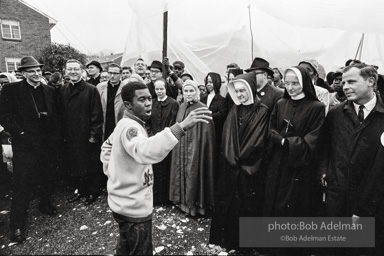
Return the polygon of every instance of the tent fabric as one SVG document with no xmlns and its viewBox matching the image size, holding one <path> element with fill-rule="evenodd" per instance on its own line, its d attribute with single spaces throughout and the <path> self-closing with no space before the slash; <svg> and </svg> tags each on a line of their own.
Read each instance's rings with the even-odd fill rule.
<svg viewBox="0 0 384 256">
<path fill-rule="evenodd" d="M 327 73 L 343 66 L 348 59 L 355 58 L 362 34 L 365 33 L 361 59 L 364 63 L 379 65 L 379 72 L 384 69 L 384 3 L 380 0 L 355 1 L 341 0 L 313 0 L 309 1 L 299 0 L 276 0 L 272 1 L 250 0 L 165 0 L 161 1 L 147 0 L 132 0 L 130 4 L 130 9 L 126 16 L 130 27 L 122 60 L 122 65 L 132 66 L 138 57 L 143 58 L 148 65 L 154 59 L 161 60 L 162 56 L 163 30 L 163 11 L 168 10 L 168 57 L 170 61 L 181 60 L 186 64 L 185 72 L 190 73 L 199 84 L 203 84 L 203 79 L 208 72 L 215 72 L 225 76 L 226 65 L 234 62 L 244 69 L 249 68 L 254 57 L 262 57 L 270 62 L 271 67 L 279 66 L 285 68 L 298 64 L 301 60 L 313 58 L 323 65 Z M 251 43 L 251 27 L 253 35 L 253 47 Z M 249 19 L 249 10 L 251 14 L 251 23 Z"/>
</svg>

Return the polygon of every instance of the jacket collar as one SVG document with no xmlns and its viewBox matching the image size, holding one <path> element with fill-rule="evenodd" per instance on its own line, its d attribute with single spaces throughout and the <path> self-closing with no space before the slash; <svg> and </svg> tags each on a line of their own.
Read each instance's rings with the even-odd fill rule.
<svg viewBox="0 0 384 256">
<path fill-rule="evenodd" d="M 124 118 L 129 118 L 137 122 L 145 128 L 146 122 L 142 120 L 128 111 L 126 109 L 124 112 Z"/>
</svg>

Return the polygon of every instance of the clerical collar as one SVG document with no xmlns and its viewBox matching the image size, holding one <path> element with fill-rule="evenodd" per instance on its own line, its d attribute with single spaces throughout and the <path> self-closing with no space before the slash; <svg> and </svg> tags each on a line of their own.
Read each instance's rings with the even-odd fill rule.
<svg viewBox="0 0 384 256">
<path fill-rule="evenodd" d="M 72 80 L 68 81 L 73 85 L 75 85 L 79 83 L 82 79 L 81 77 L 78 81 L 74 82 Z"/>
<path fill-rule="evenodd" d="M 303 92 L 299 94 L 294 96 L 291 96 L 292 100 L 299 100 L 304 98 L 305 97 L 305 93 Z"/>
<path fill-rule="evenodd" d="M 163 99 L 157 98 L 159 102 L 164 102 L 167 98 L 169 96 L 165 95 L 165 97 Z"/>
<path fill-rule="evenodd" d="M 112 86 L 112 87 L 119 86 L 121 82 L 122 81 L 117 82 L 119 83 L 113 84 L 109 81 L 108 80 L 108 84 Z"/>
<path fill-rule="evenodd" d="M 34 85 L 27 80 L 26 80 L 29 85 L 31 86 L 35 89 L 37 89 L 41 84 L 41 82 L 39 82 L 35 85 Z"/>
</svg>

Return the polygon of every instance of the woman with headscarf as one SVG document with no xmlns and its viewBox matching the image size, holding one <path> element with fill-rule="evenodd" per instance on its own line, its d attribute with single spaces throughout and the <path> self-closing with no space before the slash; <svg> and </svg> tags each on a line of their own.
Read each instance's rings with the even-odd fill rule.
<svg viewBox="0 0 384 256">
<path fill-rule="evenodd" d="M 214 206 L 214 186 L 215 146 L 215 130 L 213 122 L 209 123 L 198 123 L 181 138 L 179 142 L 172 151 L 172 155 L 170 177 L 170 200 L 174 202 L 181 210 L 193 216 L 198 214 L 203 215 Z M 191 80 L 186 80 L 182 89 L 183 91 L 184 103 L 181 104 L 176 117 L 176 122 L 180 122 L 184 120 L 190 112 L 200 107 L 206 106 L 199 101 L 199 93 L 198 84 Z"/>
<path fill-rule="evenodd" d="M 227 116 L 228 112 L 228 108 L 226 99 L 220 95 L 221 77 L 218 73 L 210 72 L 205 78 L 205 86 L 207 90 L 208 94 L 202 97 L 201 102 L 205 104 L 209 109 L 212 113 L 213 120 L 215 128 L 216 136 L 216 147 L 219 151 L 220 148 L 223 125 Z M 217 158 L 219 155 L 217 153 Z"/>
<path fill-rule="evenodd" d="M 271 152 L 266 180 L 264 216 L 289 217 L 308 217 L 314 215 L 315 204 L 318 200 L 314 196 L 315 189 L 317 185 L 314 161 L 315 152 L 319 142 L 320 131 L 324 121 L 325 115 L 325 106 L 318 99 L 311 79 L 308 72 L 303 67 L 293 67 L 285 70 L 285 92 L 283 98 L 277 102 L 270 116 L 270 145 Z"/>
<path fill-rule="evenodd" d="M 210 243 L 219 245 L 228 249 L 235 249 L 239 247 L 239 217 L 253 217 L 261 215 L 263 195 L 263 171 L 262 162 L 266 145 L 268 121 L 268 109 L 260 100 L 256 95 L 256 80 L 254 74 L 244 74 L 236 77 L 233 81 L 228 84 L 229 93 L 235 104 L 230 111 L 225 122 L 223 130 L 219 179 L 219 183 L 215 191 L 216 199 L 215 208 L 212 220 L 210 234 Z"/>
</svg>

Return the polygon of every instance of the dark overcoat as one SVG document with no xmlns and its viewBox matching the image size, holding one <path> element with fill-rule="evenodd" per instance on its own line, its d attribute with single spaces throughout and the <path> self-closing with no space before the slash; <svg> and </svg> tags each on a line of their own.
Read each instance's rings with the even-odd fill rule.
<svg viewBox="0 0 384 256">
<path fill-rule="evenodd" d="M 98 161 L 94 157 L 97 153 L 97 146 L 101 145 L 103 121 L 103 114 L 100 96 L 96 87 L 80 79 L 80 82 L 76 83 L 72 92 L 69 83 L 64 85 L 60 90 L 59 99 L 59 104 L 63 122 L 64 150 L 65 163 L 69 172 L 72 176 L 84 176 L 89 174 L 98 172 L 98 169 L 89 161 Z M 99 142 L 94 145 L 88 142 L 91 137 L 95 138 Z M 100 154 L 100 148 L 98 150 Z"/>
<path fill-rule="evenodd" d="M 41 84 L 47 109 L 47 117 L 44 121 L 46 124 L 44 130 L 40 124 L 41 121 L 30 90 L 30 86 L 27 82 L 25 78 L 24 80 L 17 82 L 4 85 L 0 99 L 0 122 L 7 132 L 11 133 L 12 139 L 12 145 L 14 153 L 17 154 L 22 151 L 25 154 L 35 155 L 32 150 L 43 147 L 49 152 L 51 147 L 57 148 L 61 138 L 59 116 L 57 105 L 57 99 L 55 89 L 47 85 Z"/>
<path fill-rule="evenodd" d="M 331 109 L 327 116 L 324 129 L 326 142 L 323 152 L 328 153 L 326 164 L 322 164 L 323 171 L 327 176 L 328 187 L 326 201 L 326 211 L 328 216 L 340 216 L 351 217 L 353 214 L 362 217 L 375 217 L 376 225 L 376 242 L 380 243 L 383 249 L 384 231 L 384 142 L 384 106 L 383 99 L 377 93 L 377 102 L 375 107 L 366 118 L 362 124 L 359 123 L 357 115 L 352 102 L 348 101 L 342 103 Z"/>
</svg>

